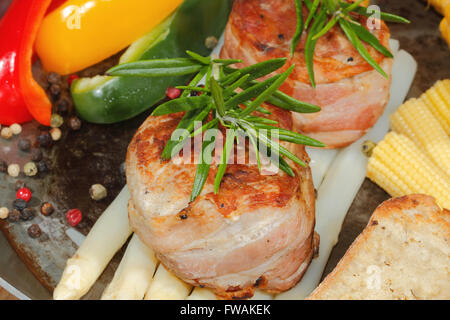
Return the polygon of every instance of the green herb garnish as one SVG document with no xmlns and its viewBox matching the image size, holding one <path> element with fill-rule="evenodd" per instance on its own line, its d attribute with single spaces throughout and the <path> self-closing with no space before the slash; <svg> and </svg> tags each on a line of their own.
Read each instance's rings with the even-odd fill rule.
<svg viewBox="0 0 450 320">
<path fill-rule="evenodd" d="M 305 48 L 304 53 L 311 84 L 314 88 L 316 86 L 314 74 L 313 61 L 314 50 L 318 39 L 330 31 L 334 26 L 338 25 L 361 56 L 376 70 L 385 77 L 389 77 L 368 52 L 362 41 L 367 43 L 386 57 L 392 58 L 392 54 L 387 48 L 382 45 L 376 37 L 356 20 L 355 16 L 362 15 L 368 17 L 372 17 L 375 13 L 359 5 L 365 0 L 358 0 L 352 3 L 345 2 L 337 0 L 294 0 L 297 14 L 297 27 L 291 45 L 291 56 L 295 54 L 295 49 L 299 42 L 303 32 L 307 32 Z M 380 12 L 380 19 L 385 21 L 403 23 L 410 23 L 410 21 L 402 17 L 390 13 Z M 303 21 L 303 1 L 309 12 L 306 21 Z"/>
<path fill-rule="evenodd" d="M 289 175 L 294 177 L 294 171 L 284 158 L 288 159 L 301 166 L 307 166 L 304 162 L 278 143 L 278 141 L 283 141 L 317 147 L 326 147 L 323 143 L 295 132 L 277 127 L 277 122 L 256 114 L 267 115 L 271 112 L 261 106 L 265 101 L 286 110 L 302 113 L 313 113 L 321 110 L 318 106 L 302 102 L 277 90 L 295 69 L 294 65 L 282 73 L 269 77 L 262 81 L 256 80 L 268 75 L 284 66 L 287 59 L 272 59 L 240 69 L 229 67 L 241 60 L 215 59 L 201 56 L 192 52 L 187 52 L 190 58 L 148 60 L 118 65 L 106 73 L 113 76 L 160 77 L 178 75 L 195 75 L 189 85 L 177 87 L 184 90 L 180 97 L 164 103 L 155 108 L 152 115 L 159 116 L 184 111 L 185 113 L 176 129 L 185 129 L 178 139 L 169 139 L 160 157 L 165 161 L 178 154 L 187 140 L 197 135 L 205 133 L 202 149 L 202 158 L 197 167 L 191 198 L 191 202 L 201 193 L 210 170 L 210 162 L 204 161 L 205 156 L 211 158 L 216 141 L 215 137 L 206 138 L 209 129 L 221 127 L 228 129 L 223 147 L 223 151 L 214 183 L 214 192 L 217 193 L 227 167 L 227 161 L 235 143 L 241 135 L 248 137 L 257 157 L 258 167 L 261 171 L 261 162 L 259 146 L 263 146 L 280 161 L 274 164 Z M 202 78 L 205 78 L 205 88 L 197 87 Z M 195 123 L 199 121 L 203 122 L 201 128 L 195 128 Z"/>
</svg>

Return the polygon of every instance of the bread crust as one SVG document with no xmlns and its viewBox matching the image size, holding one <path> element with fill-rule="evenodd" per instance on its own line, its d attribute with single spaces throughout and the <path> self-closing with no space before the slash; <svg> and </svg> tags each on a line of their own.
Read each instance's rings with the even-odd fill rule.
<svg viewBox="0 0 450 320">
<path fill-rule="evenodd" d="M 415 194 L 387 200 L 376 209 L 364 231 L 358 236 L 335 268 L 307 299 L 311 300 L 334 299 L 450 299 L 450 279 L 449 274 L 450 260 L 449 256 L 450 224 L 450 211 L 441 209 L 436 203 L 434 198 L 425 195 Z M 358 270 L 364 272 L 364 267 L 369 267 L 369 262 L 360 259 L 377 239 L 376 232 L 393 226 L 402 235 L 401 225 L 409 234 L 407 239 L 432 242 L 443 238 L 443 243 L 432 243 L 435 247 L 440 246 L 444 259 L 442 264 L 447 272 L 443 269 L 444 279 L 440 279 L 441 289 L 433 290 L 433 283 L 427 283 L 425 278 L 411 285 L 417 288 L 431 286 L 430 291 L 435 293 L 427 295 L 418 295 L 412 287 L 409 292 L 397 292 L 389 287 L 387 291 L 384 286 L 374 291 L 367 291 L 367 296 L 360 296 L 354 292 L 355 288 L 348 280 L 349 270 L 353 272 Z M 395 264 L 401 264 L 406 266 L 404 272 L 408 276 L 408 264 L 411 268 L 420 261 L 410 261 L 408 255 L 403 256 L 399 254 L 391 263 L 395 269 Z M 389 280 L 394 288 L 396 281 L 404 283 L 405 279 L 394 278 Z M 398 249 L 402 252 L 402 243 L 398 243 Z M 386 267 L 375 264 L 375 268 Z M 385 257 L 377 257 L 380 262 Z M 416 278 L 421 279 L 422 275 L 418 274 Z M 380 248 L 386 251 L 390 248 Z M 407 241 L 403 245 L 408 246 Z M 428 233 L 431 229 L 434 232 Z M 391 240 L 392 244 L 397 243 Z M 418 290 L 424 292 L 427 290 Z"/>
</svg>

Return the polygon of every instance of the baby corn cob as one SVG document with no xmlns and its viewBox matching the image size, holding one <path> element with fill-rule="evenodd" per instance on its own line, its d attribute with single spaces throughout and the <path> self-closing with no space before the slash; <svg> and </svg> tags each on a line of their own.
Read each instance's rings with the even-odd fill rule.
<svg viewBox="0 0 450 320">
<path fill-rule="evenodd" d="M 426 152 L 430 159 L 432 159 L 446 174 L 450 176 L 450 139 L 438 121 L 434 117 L 430 110 L 419 100 L 415 99 L 411 99 L 399 107 L 400 108 L 390 117 L 391 127 L 394 131 L 405 135 L 417 144 L 418 147 Z"/>
<path fill-rule="evenodd" d="M 395 197 L 416 193 L 428 194 L 434 197 L 441 207 L 446 208 L 450 208 L 450 177 L 446 174 L 437 166 L 409 139 L 405 136 L 391 131 L 374 149 L 371 158 L 369 159 L 367 176 L 391 195 Z"/>
<path fill-rule="evenodd" d="M 439 81 L 431 88 L 420 97 L 420 98 L 425 104 L 432 113 L 434 117 L 438 120 L 444 130 L 446 131 L 447 135 L 450 135 L 450 79 L 449 79 Z"/>
</svg>

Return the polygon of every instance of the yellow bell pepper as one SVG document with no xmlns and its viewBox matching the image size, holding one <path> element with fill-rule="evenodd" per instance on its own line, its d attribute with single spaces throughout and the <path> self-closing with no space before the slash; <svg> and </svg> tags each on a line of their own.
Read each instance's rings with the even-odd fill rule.
<svg viewBox="0 0 450 320">
<path fill-rule="evenodd" d="M 35 45 L 37 53 L 41 60 L 45 70 L 49 72 L 53 71 L 64 75 L 73 73 L 95 64 L 109 57 L 123 49 L 158 25 L 174 11 L 183 0 L 69 0 L 48 15 L 44 20 L 39 30 Z"/>
</svg>

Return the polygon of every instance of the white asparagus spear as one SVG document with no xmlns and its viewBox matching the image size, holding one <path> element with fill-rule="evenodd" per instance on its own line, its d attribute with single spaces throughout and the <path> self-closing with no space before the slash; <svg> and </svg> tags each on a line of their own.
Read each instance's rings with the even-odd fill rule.
<svg viewBox="0 0 450 320">
<path fill-rule="evenodd" d="M 192 286 L 186 283 L 178 278 L 170 272 L 161 264 L 160 264 L 155 275 L 148 291 L 145 297 L 145 300 L 183 300 L 187 298 L 191 291 Z"/>
<path fill-rule="evenodd" d="M 102 296 L 102 300 L 142 300 L 144 297 L 151 283 L 158 261 L 153 251 L 140 241 L 139 237 L 135 234 L 134 234 L 129 244 L 118 268 L 115 273 L 114 277 L 112 281 L 105 290 Z"/>
<path fill-rule="evenodd" d="M 305 299 L 315 288 L 319 282 L 332 249 L 337 241 L 343 221 L 352 202 L 365 178 L 366 172 L 367 159 L 362 153 L 360 148 L 363 142 L 368 139 L 375 141 L 380 141 L 388 131 L 389 127 L 388 116 L 404 101 L 414 77 L 417 67 L 415 60 L 409 54 L 402 50 L 396 54 L 393 69 L 393 78 L 391 90 L 391 98 L 383 115 L 371 131 L 364 137 L 350 146 L 342 150 L 331 165 L 318 191 L 318 199 L 316 205 L 317 216 L 316 221 L 316 230 L 321 237 L 320 242 L 319 257 L 313 260 L 301 282 L 294 288 L 284 293 L 277 295 L 275 299 Z"/>
<path fill-rule="evenodd" d="M 101 274 L 114 255 L 124 244 L 132 232 L 128 220 L 128 210 L 127 206 L 130 195 L 127 187 L 125 187 L 118 196 L 105 211 L 97 221 L 80 247 L 72 258 L 68 260 L 61 279 L 54 291 L 53 296 L 54 300 L 71 300 L 79 299 L 86 294 Z"/>
</svg>

